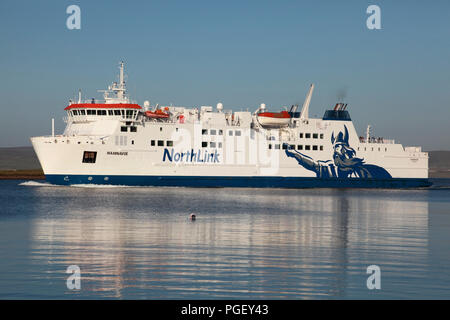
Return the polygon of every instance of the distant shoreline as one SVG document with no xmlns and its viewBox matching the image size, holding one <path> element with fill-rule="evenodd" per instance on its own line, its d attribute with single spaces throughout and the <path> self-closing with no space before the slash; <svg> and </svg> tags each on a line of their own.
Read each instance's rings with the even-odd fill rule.
<svg viewBox="0 0 450 320">
<path fill-rule="evenodd" d="M 42 170 L 40 169 L 36 169 L 34 170 L 0 170 L 0 180 L 45 180 L 45 176 Z"/>
</svg>

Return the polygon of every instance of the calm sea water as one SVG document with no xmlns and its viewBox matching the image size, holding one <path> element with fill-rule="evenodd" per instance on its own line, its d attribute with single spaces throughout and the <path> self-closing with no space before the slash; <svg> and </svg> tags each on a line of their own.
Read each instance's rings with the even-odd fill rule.
<svg viewBox="0 0 450 320">
<path fill-rule="evenodd" d="M 107 298 L 136 299 L 358 299 L 450 298 L 450 180 L 438 180 L 433 188 L 424 190 L 312 189 L 289 190 L 283 189 L 209 189 L 118 187 L 57 187 L 35 182 L 13 181 L 0 181 L 0 298 L 49 299 Z M 81 270 L 81 290 L 72 291 L 66 288 L 66 268 L 77 264 Z M 381 290 L 368 290 L 366 267 L 377 264 L 381 270 Z M 190 212 L 198 215 L 195 223 L 188 219 Z"/>
</svg>

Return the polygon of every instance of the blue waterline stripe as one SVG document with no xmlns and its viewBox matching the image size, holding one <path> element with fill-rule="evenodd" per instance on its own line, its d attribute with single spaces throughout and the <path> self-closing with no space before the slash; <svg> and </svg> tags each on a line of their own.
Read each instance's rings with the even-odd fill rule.
<svg viewBox="0 0 450 320">
<path fill-rule="evenodd" d="M 251 177 L 207 176 L 130 176 L 108 175 L 46 175 L 46 180 L 53 184 L 62 185 L 85 184 L 116 185 L 139 186 L 170 186 L 193 187 L 233 187 L 256 188 L 408 188 L 427 187 L 432 184 L 428 179 L 418 178 L 367 179 L 353 178 L 344 179 L 334 178 L 321 179 L 323 178 L 293 177 L 265 177 L 255 176 Z"/>
</svg>

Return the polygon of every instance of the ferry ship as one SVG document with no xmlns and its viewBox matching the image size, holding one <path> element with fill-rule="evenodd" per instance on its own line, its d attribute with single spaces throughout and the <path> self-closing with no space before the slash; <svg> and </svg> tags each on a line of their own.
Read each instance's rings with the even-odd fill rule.
<svg viewBox="0 0 450 320">
<path fill-rule="evenodd" d="M 103 91 L 103 101 L 83 101 L 79 91 L 78 102 L 69 101 L 64 119 L 67 125 L 62 135 L 55 135 L 53 118 L 51 135 L 30 138 L 48 182 L 59 185 L 96 184 L 146 186 L 302 188 L 315 187 L 367 187 L 390 188 L 425 187 L 431 184 L 428 179 L 428 154 L 419 147 L 405 147 L 393 140 L 373 136 L 369 125 L 364 137 L 357 134 L 346 104 L 338 103 L 324 113 L 322 118 L 309 118 L 309 107 L 314 86 L 310 87 L 301 110 L 296 105 L 278 112 L 269 112 L 263 103 L 253 111 L 225 111 L 222 102 L 214 106 L 201 106 L 189 108 L 177 106 L 152 106 L 147 100 L 141 106 L 128 98 L 124 77 L 124 66 L 123 61 L 120 65 L 119 80 Z"/>
</svg>

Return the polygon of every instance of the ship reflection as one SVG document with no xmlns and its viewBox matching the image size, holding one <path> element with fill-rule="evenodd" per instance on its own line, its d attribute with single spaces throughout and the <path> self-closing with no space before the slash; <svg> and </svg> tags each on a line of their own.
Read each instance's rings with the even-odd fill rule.
<svg viewBox="0 0 450 320">
<path fill-rule="evenodd" d="M 42 188 L 35 191 L 42 194 L 36 208 L 36 217 L 33 222 L 32 245 L 35 262 L 49 265 L 49 270 L 64 278 L 65 267 L 74 264 L 80 266 L 82 274 L 82 293 L 92 297 L 149 298 L 298 298 L 347 297 L 351 292 L 365 292 L 366 267 L 371 264 L 381 264 L 393 272 L 401 272 L 401 266 L 407 266 L 412 256 L 420 258 L 427 255 L 428 222 L 428 203 L 404 198 L 402 191 L 314 190 L 211 189 L 156 188 L 110 189 Z M 191 222 L 188 218 L 190 212 L 196 212 L 197 221 Z M 48 206 L 48 198 L 57 198 L 55 207 Z"/>
</svg>

